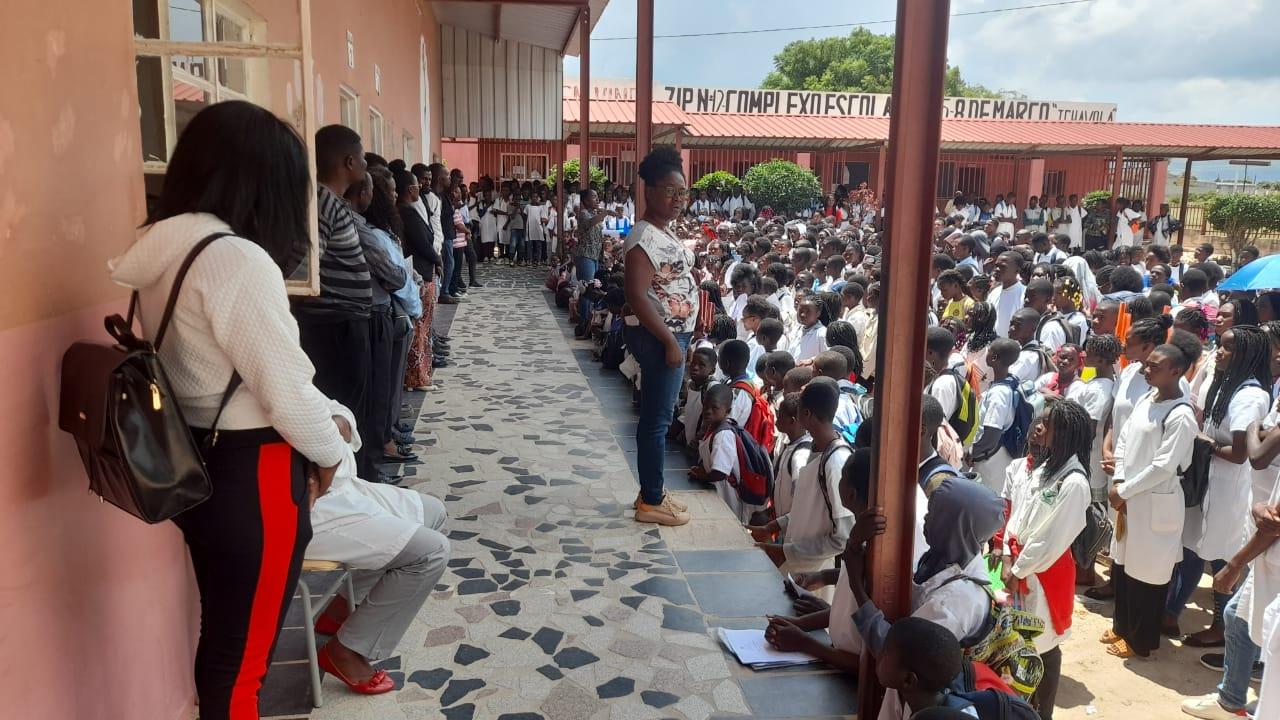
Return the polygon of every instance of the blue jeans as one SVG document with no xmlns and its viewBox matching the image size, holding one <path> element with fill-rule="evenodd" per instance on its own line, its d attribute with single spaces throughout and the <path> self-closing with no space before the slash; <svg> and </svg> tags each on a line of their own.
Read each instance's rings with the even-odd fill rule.
<svg viewBox="0 0 1280 720">
<path fill-rule="evenodd" d="M 683 379 L 684 369 L 683 361 L 678 368 L 670 368 L 666 362 L 666 351 L 663 343 L 643 327 L 626 326 L 625 333 L 627 348 L 636 359 L 641 369 L 640 410 L 636 433 L 637 453 L 637 472 L 643 501 L 648 504 L 659 504 L 663 497 L 666 436 L 673 418 L 675 405 Z M 676 333 L 675 337 L 683 353 L 687 349 L 692 333 Z"/>
<path fill-rule="evenodd" d="M 1183 559 L 1175 566 L 1168 592 L 1165 610 L 1168 615 L 1175 619 L 1179 617 L 1199 583 L 1204 571 L 1205 562 L 1193 550 L 1183 547 Z M 1214 624 L 1220 624 L 1223 620 L 1223 611 L 1231 595 L 1214 592 Z M 1209 562 L 1214 575 L 1226 565 L 1226 560 L 1217 560 Z"/>
<path fill-rule="evenodd" d="M 443 268 L 441 279 L 439 286 L 440 298 L 444 297 L 452 294 L 450 285 L 452 284 L 454 260 L 454 256 L 452 250 L 452 240 L 447 238 L 443 242 L 440 252 Z"/>
<path fill-rule="evenodd" d="M 584 256 L 574 256 L 577 279 L 580 284 L 587 284 L 594 280 L 598 267 L 598 261 Z M 579 297 L 578 314 L 579 320 L 576 329 L 578 335 L 584 335 L 589 327 L 590 303 L 584 291 Z"/>
<path fill-rule="evenodd" d="M 1240 594 L 1239 589 L 1228 602 L 1225 609 L 1225 653 L 1223 678 L 1217 689 L 1220 703 L 1223 707 L 1232 710 L 1244 708 L 1247 702 L 1247 695 L 1254 663 L 1258 661 L 1261 653 L 1260 648 L 1252 642 L 1249 636 L 1248 620 L 1237 616 Z"/>
<path fill-rule="evenodd" d="M 524 229 L 510 229 L 509 234 L 512 262 L 527 260 L 526 251 L 526 234 Z"/>
</svg>

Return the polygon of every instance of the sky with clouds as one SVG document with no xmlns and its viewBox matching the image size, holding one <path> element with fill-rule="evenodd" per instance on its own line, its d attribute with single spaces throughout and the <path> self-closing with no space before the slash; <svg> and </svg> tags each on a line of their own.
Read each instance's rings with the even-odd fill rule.
<svg viewBox="0 0 1280 720">
<path fill-rule="evenodd" d="M 1112 102 L 1118 105 L 1117 120 L 1242 124 L 1280 124 L 1280 45 L 1274 36 L 1280 24 L 1280 2 L 1269 0 L 1094 0 L 1077 4 L 951 18 L 949 61 L 960 66 L 965 79 L 999 90 L 1016 90 L 1034 99 Z M 877 32 L 892 32 L 896 3 L 891 0 L 655 0 L 655 33 L 666 34 L 885 21 L 866 26 Z M 658 83 L 728 87 L 757 87 L 770 68 L 774 54 L 790 41 L 849 33 L 851 25 L 831 28 L 703 38 L 656 39 L 654 77 Z M 634 78 L 635 41 L 604 38 L 634 36 L 636 0 L 612 0 L 592 33 L 593 77 Z M 1051 0 L 952 0 L 953 14 L 1039 4 Z M 577 77 L 577 58 L 565 58 L 566 76 Z"/>
</svg>

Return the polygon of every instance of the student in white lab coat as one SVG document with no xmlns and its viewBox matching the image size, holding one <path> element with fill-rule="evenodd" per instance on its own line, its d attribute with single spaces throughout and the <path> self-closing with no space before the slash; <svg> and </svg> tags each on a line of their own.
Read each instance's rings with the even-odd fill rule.
<svg viewBox="0 0 1280 720">
<path fill-rule="evenodd" d="M 794 486 L 801 470 L 807 465 L 812 453 L 813 439 L 808 431 L 800 421 L 800 393 L 793 393 L 784 397 L 776 410 L 776 425 L 778 433 L 786 438 L 786 444 L 774 459 L 774 511 L 779 517 L 790 512 L 794 495 Z"/>
<path fill-rule="evenodd" d="M 335 636 L 318 650 L 321 667 L 361 694 L 377 694 L 395 689 L 385 670 L 376 670 L 369 664 L 393 655 L 394 650 L 444 571 L 450 555 L 449 541 L 442 533 L 447 517 L 443 504 L 435 498 L 411 490 L 368 482 L 356 476 L 355 453 L 362 446 L 354 417 L 346 407 L 331 401 L 330 410 L 348 446 L 328 492 L 319 497 L 311 511 L 312 538 L 305 551 L 305 558 L 344 562 L 353 568 L 354 599 L 343 588 L 316 621 L 317 632 Z"/>
<path fill-rule="evenodd" d="M 818 297 L 812 293 L 804 293 L 798 300 L 797 310 L 798 334 L 793 340 L 789 350 L 797 362 L 801 362 L 815 358 L 819 353 L 827 349 L 825 337 L 826 329 L 820 321 L 821 310 Z"/>
<path fill-rule="evenodd" d="M 1010 463 L 1002 495 L 1009 501 L 1010 513 L 997 553 L 1002 567 L 1002 579 L 1015 604 L 1042 619 L 1045 630 L 1035 638 L 1035 648 L 1044 661 L 1045 672 L 1035 694 L 1040 717 L 1051 720 L 1061 671 L 1061 644 L 1068 637 L 1074 606 L 1075 565 L 1069 548 L 1085 526 L 1085 514 L 1091 496 L 1086 468 L 1091 438 L 1089 416 L 1082 406 L 1069 399 L 1050 400 L 1038 418 L 1032 424 L 1028 441 L 1032 461 Z"/>
<path fill-rule="evenodd" d="M 1236 325 L 1220 336 L 1213 379 L 1204 398 L 1204 434 L 1215 446 L 1209 468 L 1209 483 L 1203 502 L 1197 507 L 1188 509 L 1183 534 L 1184 558 L 1178 568 L 1176 600 L 1184 604 L 1201 577 L 1205 561 L 1217 573 L 1243 546 L 1247 538 L 1242 518 L 1248 517 L 1253 485 L 1252 470 L 1248 463 L 1246 432 L 1249 426 L 1265 418 L 1271 405 L 1270 342 L 1265 332 L 1253 325 Z M 1225 609 L 1232 596 L 1225 593 L 1215 593 L 1214 623 L 1211 627 L 1188 638 L 1186 642 L 1193 647 L 1205 647 L 1220 643 L 1224 633 Z M 1180 610 L 1182 605 L 1175 605 L 1169 610 Z"/>
<path fill-rule="evenodd" d="M 1180 560 L 1184 518 L 1184 499 L 1178 472 L 1190 463 L 1197 427 L 1194 410 L 1186 399 L 1182 378 L 1191 361 L 1176 345 L 1164 344 L 1153 350 L 1142 364 L 1143 375 L 1152 390 L 1143 395 L 1129 413 L 1119 433 L 1110 502 L 1118 514 L 1111 550 L 1116 607 L 1112 629 L 1103 635 L 1102 641 L 1109 644 L 1108 653 L 1118 657 L 1147 656 L 1159 647 L 1162 623 L 1161 613 L 1175 565 Z"/>
</svg>

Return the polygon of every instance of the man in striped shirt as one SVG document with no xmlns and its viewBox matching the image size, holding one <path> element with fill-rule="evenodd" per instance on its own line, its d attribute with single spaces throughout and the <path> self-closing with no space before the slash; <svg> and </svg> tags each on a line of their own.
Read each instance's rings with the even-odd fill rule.
<svg viewBox="0 0 1280 720">
<path fill-rule="evenodd" d="M 370 310 L 372 299 L 371 277 L 357 231 L 353 211 L 342 197 L 349 187 L 364 180 L 367 167 L 360 136 L 345 126 L 331 125 L 321 128 L 316 135 L 320 266 L 319 273 L 320 295 L 313 297 L 297 298 L 294 303 L 294 313 L 299 325 L 301 345 L 315 367 L 314 385 L 328 396 L 350 409 L 357 418 L 366 418 L 371 367 Z M 367 452 L 363 448 L 357 459 L 361 477 L 376 478 L 379 447 L 373 447 Z"/>
</svg>

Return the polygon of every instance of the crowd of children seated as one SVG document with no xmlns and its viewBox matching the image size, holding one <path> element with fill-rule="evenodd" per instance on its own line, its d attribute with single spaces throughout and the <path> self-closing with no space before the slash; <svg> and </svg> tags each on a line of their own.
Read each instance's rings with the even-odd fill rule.
<svg viewBox="0 0 1280 720">
<path fill-rule="evenodd" d="M 1200 246 L 1189 265 L 1167 229 L 1144 249 L 1144 226 L 1134 225 L 1113 250 L 1085 249 L 1086 236 L 1108 232 L 1111 210 L 1062 202 L 1020 216 L 1005 197 L 989 220 L 969 217 L 964 197 L 938 215 L 934 237 L 927 333 L 911 618 L 890 625 L 870 600 L 862 570 L 864 545 L 890 521 L 870 509 L 870 449 L 880 303 L 881 236 L 874 213 L 851 217 L 837 202 L 792 220 L 738 206 L 728 221 L 699 195 L 669 229 L 691 252 L 701 307 L 668 445 L 685 449 L 694 464 L 689 476 L 713 488 L 787 579 L 797 607 L 794 616 L 770 618 L 766 638 L 780 649 L 803 650 L 852 675 L 864 646 L 878 657 L 877 674 L 890 693 L 880 717 L 1051 717 L 1078 593 L 1115 605 L 1113 628 L 1100 639 L 1120 659 L 1217 647 L 1200 661 L 1221 676 L 1215 692 L 1185 701 L 1182 711 L 1198 718 L 1265 717 L 1247 692 L 1261 672 L 1264 702 L 1280 703 L 1280 677 L 1265 663 L 1280 647 L 1275 620 L 1280 611 L 1280 544 L 1280 431 L 1280 293 L 1217 293 L 1225 274 L 1211 246 Z M 605 361 L 638 385 L 644 382 L 621 337 L 626 307 L 619 251 L 606 242 L 592 282 L 579 282 L 567 262 L 549 278 L 564 306 L 580 312 Z M 1214 621 L 1186 635 L 1178 617 L 1206 571 L 1214 573 Z M 1008 694 L 1004 715 L 988 714 L 991 689 Z M 807 633 L 828 628 L 830 645 Z M 1102 216 L 1080 228 L 1089 211 Z"/>
</svg>

